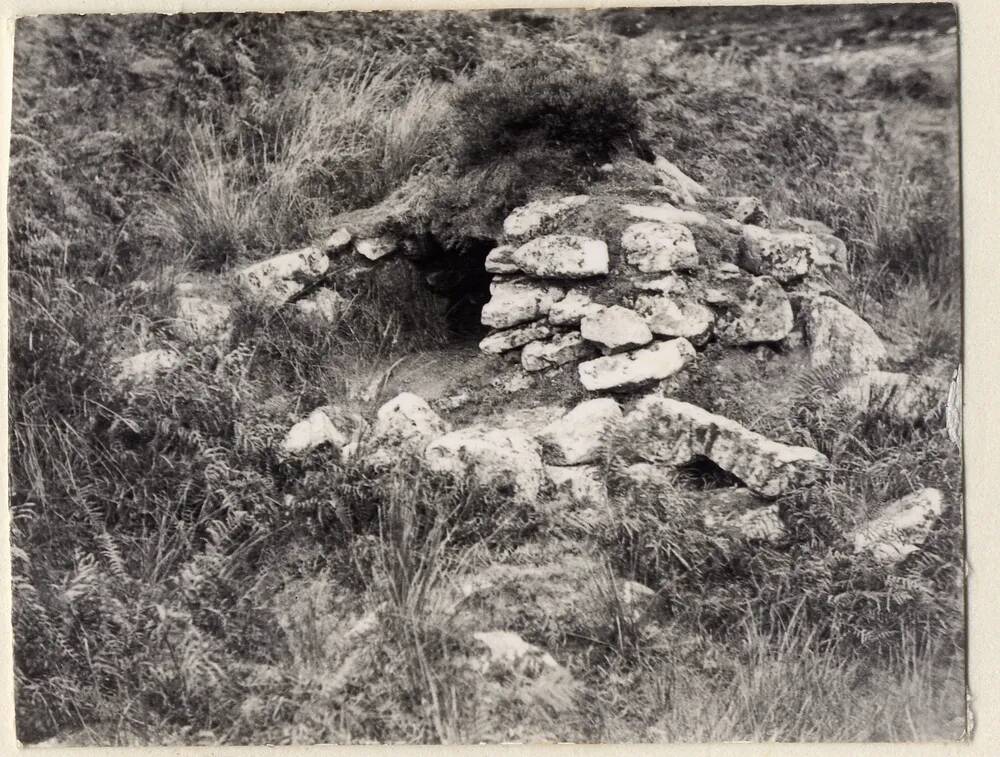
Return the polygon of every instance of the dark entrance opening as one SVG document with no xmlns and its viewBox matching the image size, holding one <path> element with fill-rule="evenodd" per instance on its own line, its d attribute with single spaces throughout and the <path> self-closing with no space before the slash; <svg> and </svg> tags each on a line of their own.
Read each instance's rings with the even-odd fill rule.
<svg viewBox="0 0 1000 757">
<path fill-rule="evenodd" d="M 449 329 L 456 340 L 478 340 L 489 331 L 480 322 L 482 308 L 490 300 L 490 283 L 493 276 L 485 270 L 485 260 L 488 254 L 496 245 L 495 240 L 484 238 L 466 238 L 456 245 L 446 247 L 430 234 L 426 234 L 416 242 L 411 259 L 421 272 L 428 287 L 435 293 L 447 300 L 446 316 Z"/>
</svg>

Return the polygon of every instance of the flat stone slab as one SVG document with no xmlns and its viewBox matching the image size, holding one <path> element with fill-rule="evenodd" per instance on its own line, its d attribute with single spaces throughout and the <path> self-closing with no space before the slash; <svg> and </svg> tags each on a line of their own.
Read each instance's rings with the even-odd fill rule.
<svg viewBox="0 0 1000 757">
<path fill-rule="evenodd" d="M 481 318 L 482 324 L 499 329 L 503 329 L 539 319 L 547 314 L 554 303 L 563 298 L 565 291 L 560 287 L 519 278 L 508 281 L 494 282 L 491 286 L 491 300 L 483 307 Z"/>
<path fill-rule="evenodd" d="M 512 239 L 522 239 L 538 233 L 544 233 L 557 218 L 571 209 L 581 206 L 590 200 L 587 195 L 576 195 L 554 200 L 545 200 L 535 201 L 514 210 L 503 222 L 503 230 L 505 235 Z"/>
<path fill-rule="evenodd" d="M 703 226 L 708 223 L 705 215 L 696 211 L 682 210 L 668 203 L 657 205 L 626 204 L 621 206 L 624 211 L 635 219 L 665 223 L 677 223 L 687 225 Z"/>
<path fill-rule="evenodd" d="M 535 341 L 547 339 L 552 333 L 551 327 L 541 322 L 536 322 L 493 333 L 484 338 L 479 344 L 479 349 L 488 354 L 500 354 L 518 348 Z"/>
<path fill-rule="evenodd" d="M 635 388 L 654 381 L 665 379 L 681 370 L 695 355 L 695 350 L 688 340 L 680 338 L 662 342 L 631 352 L 608 356 L 582 363 L 578 367 L 581 382 L 588 391 L 621 390 Z"/>
<path fill-rule="evenodd" d="M 708 459 L 740 479 L 752 490 L 763 497 L 774 498 L 787 491 L 814 483 L 828 466 L 828 460 L 822 453 L 810 448 L 783 444 L 769 439 L 746 428 L 735 421 L 709 412 L 692 404 L 660 396 L 651 395 L 642 399 L 625 418 L 624 428 L 632 442 L 637 455 L 646 461 L 677 466 L 688 464 L 700 457 Z"/>
<path fill-rule="evenodd" d="M 603 241 L 583 236 L 567 234 L 553 234 L 539 237 L 521 246 L 511 254 L 510 260 L 517 268 L 526 273 L 536 277 L 579 279 L 607 275 L 609 268 L 608 247 Z"/>
</svg>

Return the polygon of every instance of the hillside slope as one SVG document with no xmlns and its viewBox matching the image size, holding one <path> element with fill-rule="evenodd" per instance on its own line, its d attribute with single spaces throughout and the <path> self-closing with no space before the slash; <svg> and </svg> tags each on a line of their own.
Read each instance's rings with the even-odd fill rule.
<svg viewBox="0 0 1000 757">
<path fill-rule="evenodd" d="M 886 8 L 658 11 L 41 17 L 17 22 L 9 216 L 11 491 L 18 738 L 89 744 L 955 739 L 965 734 L 961 454 L 947 400 L 961 345 L 956 18 L 950 5 Z M 588 385 L 586 363 L 670 348 L 677 356 L 628 384 Z M 525 204 L 584 196 L 524 232 Z M 662 221 L 671 241 L 638 248 L 636 224 Z M 598 307 L 558 321 L 551 309 L 571 292 Z M 552 234 L 591 241 L 584 256 L 577 242 L 531 252 Z M 683 306 L 666 314 L 650 297 L 672 295 Z M 548 427 L 585 401 L 558 435 Z"/>
</svg>

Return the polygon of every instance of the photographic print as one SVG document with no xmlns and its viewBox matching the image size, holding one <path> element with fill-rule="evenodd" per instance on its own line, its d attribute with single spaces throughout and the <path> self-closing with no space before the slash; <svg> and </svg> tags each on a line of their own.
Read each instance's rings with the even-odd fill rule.
<svg viewBox="0 0 1000 757">
<path fill-rule="evenodd" d="M 961 373 L 962 301 L 957 8 L 947 3 L 381 12 L 54 15 L 20 18 L 15 25 L 8 226 L 10 516 L 17 738 L 25 745 L 193 745 L 951 741 L 967 736 Z"/>
</svg>

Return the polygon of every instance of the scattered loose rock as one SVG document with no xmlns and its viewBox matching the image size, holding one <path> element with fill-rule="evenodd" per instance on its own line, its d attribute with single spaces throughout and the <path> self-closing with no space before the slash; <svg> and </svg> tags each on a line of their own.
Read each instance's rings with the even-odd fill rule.
<svg viewBox="0 0 1000 757">
<path fill-rule="evenodd" d="M 342 447 L 349 443 L 348 435 L 336 427 L 323 408 L 317 408 L 308 416 L 294 425 L 288 432 L 281 445 L 282 452 L 288 455 L 296 455 L 305 453 L 325 444 L 330 444 Z"/>
<path fill-rule="evenodd" d="M 852 532 L 848 537 L 853 543 L 855 553 L 867 552 L 884 564 L 894 564 L 918 549 L 926 540 L 937 518 L 942 514 L 944 507 L 944 495 L 939 489 L 925 488 L 887 505 L 876 518 Z"/>
<path fill-rule="evenodd" d="M 154 349 L 139 353 L 135 355 L 115 360 L 118 368 L 115 380 L 119 386 L 144 384 L 152 381 L 161 375 L 168 373 L 178 367 L 183 362 L 179 354 L 164 349 Z"/>
<path fill-rule="evenodd" d="M 319 280 L 329 268 L 329 259 L 325 251 L 314 247 L 309 247 L 304 249 L 283 254 L 243 268 L 237 275 L 237 282 L 251 296 L 261 301 L 276 305 L 283 304 L 304 290 L 306 286 Z"/>
<path fill-rule="evenodd" d="M 701 226 L 707 224 L 707 217 L 699 212 L 680 209 L 668 203 L 657 205 L 649 205 L 627 204 L 623 205 L 622 209 L 631 216 L 638 219 L 657 222 Z"/>
<path fill-rule="evenodd" d="M 371 261 L 377 261 L 395 252 L 399 245 L 399 240 L 392 236 L 384 235 L 382 236 L 361 239 L 355 240 L 355 249 L 358 254 Z"/>
<path fill-rule="evenodd" d="M 339 321 L 351 302 L 334 290 L 327 288 L 321 288 L 309 296 L 296 301 L 294 305 L 297 311 L 302 315 L 316 320 L 328 326 L 335 326 Z"/>
<path fill-rule="evenodd" d="M 231 306 L 199 297 L 185 296 L 177 299 L 177 318 L 171 325 L 171 331 L 181 340 L 195 344 L 201 344 L 226 341 L 231 333 Z"/>
</svg>

